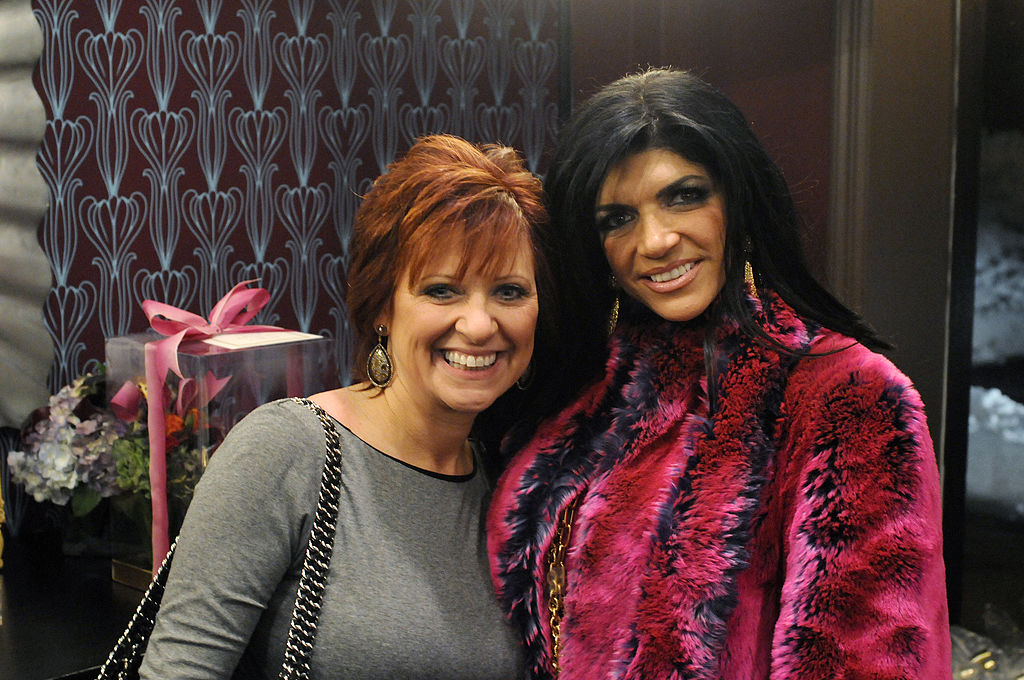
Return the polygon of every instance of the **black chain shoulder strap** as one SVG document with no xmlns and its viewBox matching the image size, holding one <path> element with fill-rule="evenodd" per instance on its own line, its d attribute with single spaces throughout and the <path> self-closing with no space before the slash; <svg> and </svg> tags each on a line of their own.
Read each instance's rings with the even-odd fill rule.
<svg viewBox="0 0 1024 680">
<path fill-rule="evenodd" d="M 151 634 L 154 627 L 156 615 L 159 608 L 177 541 L 170 545 L 169 551 L 153 578 L 126 629 L 122 633 L 100 670 L 96 680 L 114 679 L 119 680 L 133 680 L 139 677 L 138 672 Z"/>
<path fill-rule="evenodd" d="M 326 440 L 326 457 L 317 505 L 302 569 L 286 642 L 284 663 L 279 676 L 280 680 L 290 680 L 308 677 L 317 624 L 326 580 L 332 555 L 341 482 L 341 456 L 340 437 L 331 419 L 321 407 L 308 399 L 294 398 L 298 403 L 302 403 L 315 412 L 323 424 Z"/>
<path fill-rule="evenodd" d="M 308 399 L 292 398 L 296 402 L 312 410 L 320 419 L 325 433 L 326 456 L 317 504 L 300 578 L 285 648 L 285 656 L 279 678 L 286 679 L 308 678 L 316 627 L 332 553 L 340 490 L 342 457 L 339 434 L 332 420 L 320 406 Z M 177 541 L 175 541 L 153 578 L 131 620 L 100 669 L 97 680 L 136 680 L 161 602 Z"/>
</svg>

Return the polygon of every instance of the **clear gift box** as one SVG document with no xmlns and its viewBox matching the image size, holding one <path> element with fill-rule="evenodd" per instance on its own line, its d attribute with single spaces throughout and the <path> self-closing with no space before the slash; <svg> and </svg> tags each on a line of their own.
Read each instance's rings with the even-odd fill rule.
<svg viewBox="0 0 1024 680">
<path fill-rule="evenodd" d="M 168 371 L 163 388 L 165 406 L 168 531 L 171 540 L 177 534 L 192 496 L 192 492 L 209 459 L 232 426 L 259 405 L 284 397 L 304 396 L 338 386 L 334 339 L 292 331 L 238 332 L 182 342 L 176 355 L 181 377 Z M 112 562 L 114 580 L 138 587 L 148 584 L 152 567 L 152 501 L 148 485 L 148 443 L 143 435 L 146 413 L 143 405 L 138 422 L 125 424 L 127 434 L 114 446 L 120 479 L 128 479 L 127 491 L 113 501 L 111 516 Z M 146 384 L 146 344 L 164 337 L 152 332 L 109 338 L 105 345 L 108 395 L 116 395 L 122 387 L 137 386 L 144 398 L 153 387 Z"/>
</svg>

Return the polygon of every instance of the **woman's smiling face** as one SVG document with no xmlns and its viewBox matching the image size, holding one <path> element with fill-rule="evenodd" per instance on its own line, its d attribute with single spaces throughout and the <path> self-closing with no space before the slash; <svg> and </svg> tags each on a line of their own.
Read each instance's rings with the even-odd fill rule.
<svg viewBox="0 0 1024 680">
<path fill-rule="evenodd" d="M 532 356 L 538 309 L 538 299 L 532 252 L 526 236 L 522 235 L 517 243 L 509 244 L 509 258 L 492 274 L 484 264 L 493 254 L 472 254 L 466 271 L 460 276 L 461 249 L 452 248 L 429 261 L 416 281 L 410 281 L 408 271 L 403 275 L 396 289 L 390 317 L 388 350 L 395 365 L 395 378 L 388 391 L 392 396 L 398 391 L 427 408 L 475 414 L 487 408 L 525 372 Z"/>
<path fill-rule="evenodd" d="M 689 321 L 704 312 L 721 291 L 725 281 L 725 203 L 712 178 L 704 168 L 667 149 L 654 148 L 628 156 L 612 167 L 601 186 L 595 209 L 595 216 L 605 253 L 613 273 L 622 289 L 667 321 Z"/>
</svg>

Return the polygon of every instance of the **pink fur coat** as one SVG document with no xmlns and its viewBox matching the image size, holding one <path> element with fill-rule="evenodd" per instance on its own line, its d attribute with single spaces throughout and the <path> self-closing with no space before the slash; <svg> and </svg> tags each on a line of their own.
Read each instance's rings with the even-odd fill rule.
<svg viewBox="0 0 1024 680">
<path fill-rule="evenodd" d="M 604 375 L 558 416 L 547 422 L 507 468 L 497 487 L 488 518 L 491 569 L 501 605 L 522 634 L 530 678 L 550 678 L 550 632 L 544 587 L 545 565 L 557 514 L 582 493 L 566 559 L 568 587 L 562 628 L 561 678 L 568 680 L 689 678 L 711 680 L 880 680 L 949 678 L 951 667 L 942 552 L 938 471 L 920 399 L 908 380 L 887 359 L 848 339 L 806 323 L 774 296 L 756 319 L 781 344 L 820 355 L 795 359 L 751 340 L 735 330 L 720 333 L 716 406 L 709 405 L 701 330 L 666 323 L 617 329 Z"/>
</svg>

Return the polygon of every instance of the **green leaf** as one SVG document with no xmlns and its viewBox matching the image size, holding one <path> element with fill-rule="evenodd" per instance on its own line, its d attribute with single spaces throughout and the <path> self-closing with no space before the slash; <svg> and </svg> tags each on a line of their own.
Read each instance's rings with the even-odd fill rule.
<svg viewBox="0 0 1024 680">
<path fill-rule="evenodd" d="M 71 503 L 72 513 L 77 517 L 81 517 L 92 511 L 99 503 L 102 497 L 98 492 L 88 487 L 78 486 L 74 491 L 72 496 Z"/>
</svg>

